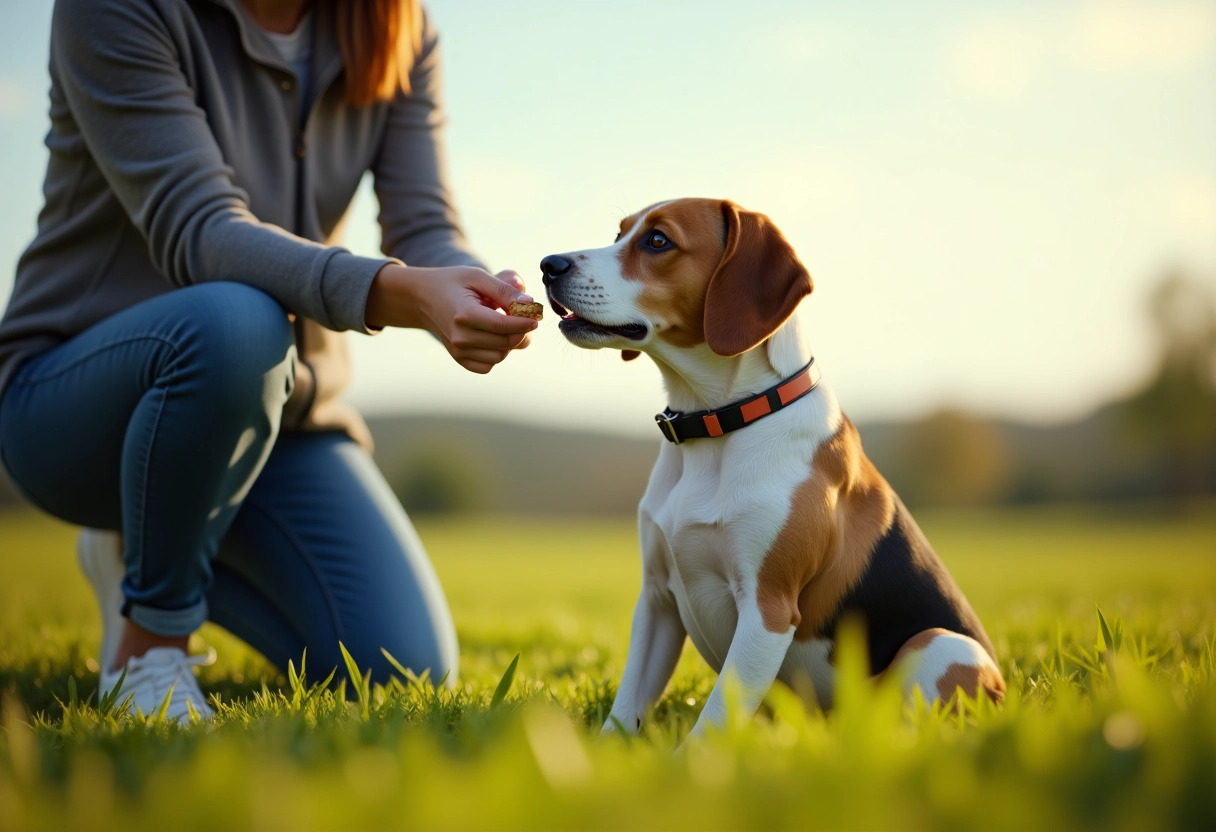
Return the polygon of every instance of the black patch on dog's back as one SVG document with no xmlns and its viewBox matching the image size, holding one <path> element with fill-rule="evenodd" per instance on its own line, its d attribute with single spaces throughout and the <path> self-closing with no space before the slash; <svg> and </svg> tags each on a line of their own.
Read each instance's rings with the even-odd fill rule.
<svg viewBox="0 0 1216 832">
<path fill-rule="evenodd" d="M 995 659 L 993 648 L 978 618 L 902 502 L 896 497 L 894 518 L 886 534 L 878 542 L 860 579 L 843 598 L 839 606 L 817 633 L 819 637 L 835 640 L 835 632 L 842 618 L 856 616 L 864 622 L 871 673 L 880 673 L 890 665 L 901 646 L 917 633 L 934 628 L 941 628 L 972 637 Z"/>
</svg>

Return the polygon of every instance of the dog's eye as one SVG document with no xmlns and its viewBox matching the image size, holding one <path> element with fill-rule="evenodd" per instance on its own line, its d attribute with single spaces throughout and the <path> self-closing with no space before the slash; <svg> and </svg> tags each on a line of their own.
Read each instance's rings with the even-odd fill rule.
<svg viewBox="0 0 1216 832">
<path fill-rule="evenodd" d="M 622 236 L 622 232 L 618 231 L 614 238 L 614 243 L 619 242 Z"/>
<path fill-rule="evenodd" d="M 669 240 L 662 232 L 654 231 L 648 237 L 646 241 L 646 245 L 653 250 L 662 250 L 667 248 L 671 245 Z"/>
</svg>

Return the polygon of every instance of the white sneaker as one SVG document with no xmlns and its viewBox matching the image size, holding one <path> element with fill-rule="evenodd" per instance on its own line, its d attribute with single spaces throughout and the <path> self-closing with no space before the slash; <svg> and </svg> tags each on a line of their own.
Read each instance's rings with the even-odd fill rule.
<svg viewBox="0 0 1216 832">
<path fill-rule="evenodd" d="M 102 637 L 98 658 L 99 667 L 103 670 L 112 667 L 123 622 L 121 611 L 124 601 L 121 584 L 125 572 L 122 557 L 122 536 L 116 532 L 87 528 L 80 531 L 77 543 L 77 556 L 78 564 L 94 590 L 102 618 Z"/>
<path fill-rule="evenodd" d="M 214 657 L 207 655 L 188 656 L 176 647 L 156 647 L 150 649 L 141 657 L 133 657 L 126 662 L 124 678 L 122 668 L 115 670 L 102 670 L 99 698 L 117 686 L 121 678 L 123 684 L 115 702 L 120 703 L 131 695 L 130 713 L 138 709 L 146 716 L 156 713 L 173 689 L 166 714 L 169 719 L 182 718 L 189 719 L 190 705 L 202 720 L 214 717 L 214 711 L 206 702 L 192 670 L 194 666 L 210 664 Z"/>
</svg>

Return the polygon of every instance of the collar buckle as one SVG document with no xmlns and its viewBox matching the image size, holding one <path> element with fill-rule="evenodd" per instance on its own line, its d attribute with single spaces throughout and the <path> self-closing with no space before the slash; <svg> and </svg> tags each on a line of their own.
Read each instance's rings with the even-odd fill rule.
<svg viewBox="0 0 1216 832">
<path fill-rule="evenodd" d="M 677 445 L 682 444 L 683 440 L 677 432 L 673 423 L 678 415 L 666 409 L 663 413 L 656 414 L 655 419 L 660 431 L 667 440 L 672 442 Z"/>
</svg>

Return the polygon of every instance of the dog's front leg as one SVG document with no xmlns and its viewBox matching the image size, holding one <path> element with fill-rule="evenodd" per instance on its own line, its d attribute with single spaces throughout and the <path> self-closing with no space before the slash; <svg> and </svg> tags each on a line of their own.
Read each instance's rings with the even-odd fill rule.
<svg viewBox="0 0 1216 832">
<path fill-rule="evenodd" d="M 673 673 L 684 643 L 686 633 L 674 600 L 665 589 L 644 583 L 633 617 L 629 648 L 624 672 L 608 719 L 603 727 L 603 734 L 613 733 L 619 726 L 630 733 L 637 733 L 648 709 L 661 695 Z"/>
<path fill-rule="evenodd" d="M 708 728 L 724 726 L 726 717 L 726 698 L 725 689 L 732 680 L 737 681 L 741 697 L 738 706 L 747 713 L 753 715 L 774 682 L 792 641 L 795 628 L 792 624 L 785 631 L 775 632 L 766 627 L 759 607 L 753 596 L 739 604 L 739 616 L 735 631 L 718 679 L 691 733 L 692 737 L 703 735 Z"/>
</svg>

